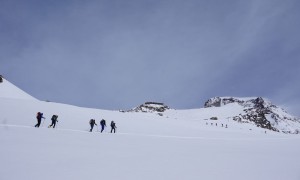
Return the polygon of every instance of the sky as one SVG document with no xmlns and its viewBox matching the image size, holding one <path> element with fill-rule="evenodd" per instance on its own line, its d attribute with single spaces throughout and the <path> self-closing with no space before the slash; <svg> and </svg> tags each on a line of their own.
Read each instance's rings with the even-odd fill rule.
<svg viewBox="0 0 300 180">
<path fill-rule="evenodd" d="M 46 100 L 79 106 L 113 110 L 133 108 L 147 101 L 163 102 L 172 108 L 179 109 L 201 108 L 207 99 L 218 96 L 253 97 L 264 97 L 283 107 L 293 114 L 300 116 L 300 84 L 299 80 L 300 64 L 300 0 L 251 0 L 247 1 L 233 0 L 123 0 L 92 0 L 88 1 L 74 0 L 19 0 L 0 0 L 0 73 L 8 80 L 31 95 L 41 100 Z"/>
</svg>

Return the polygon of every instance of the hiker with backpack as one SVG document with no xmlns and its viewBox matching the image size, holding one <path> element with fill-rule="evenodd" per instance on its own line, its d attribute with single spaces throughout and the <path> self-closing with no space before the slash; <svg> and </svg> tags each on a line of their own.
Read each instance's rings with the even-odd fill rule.
<svg viewBox="0 0 300 180">
<path fill-rule="evenodd" d="M 51 119 L 52 120 L 52 124 L 47 127 L 49 128 L 53 126 L 54 129 L 57 121 L 58 123 L 57 117 L 58 119 L 58 115 L 53 115 Z"/>
<path fill-rule="evenodd" d="M 43 117 L 43 113 L 39 112 L 38 112 L 36 117 L 37 119 L 37 125 L 36 123 L 35 127 L 39 127 L 41 123 L 42 118 L 45 119 L 45 117 Z"/>
<path fill-rule="evenodd" d="M 89 122 L 91 127 L 90 132 L 92 132 L 94 125 L 97 125 L 95 119 L 91 119 Z"/>
<path fill-rule="evenodd" d="M 111 121 L 111 134 L 113 130 L 115 134 L 116 131 L 116 127 L 117 129 L 116 124 L 114 121 Z"/>
<path fill-rule="evenodd" d="M 100 122 L 101 128 L 101 133 L 102 133 L 106 125 L 106 122 L 103 118 Z"/>
</svg>

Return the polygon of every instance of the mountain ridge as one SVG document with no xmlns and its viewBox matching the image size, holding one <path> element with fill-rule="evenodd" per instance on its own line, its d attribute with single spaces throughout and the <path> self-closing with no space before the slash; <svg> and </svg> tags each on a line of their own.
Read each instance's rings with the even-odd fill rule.
<svg viewBox="0 0 300 180">
<path fill-rule="evenodd" d="M 174 120 L 181 119 L 184 121 L 189 120 L 196 120 L 200 122 L 213 123 L 218 123 L 222 126 L 230 122 L 238 124 L 241 127 L 246 127 L 245 124 L 250 125 L 248 129 L 252 129 L 255 127 L 288 134 L 300 134 L 300 119 L 289 114 L 283 109 L 271 103 L 271 101 L 265 98 L 259 97 L 213 97 L 206 101 L 203 108 L 191 110 L 175 110 L 163 103 L 153 102 L 147 102 L 141 105 L 127 111 L 120 110 L 121 113 L 142 113 L 138 116 L 146 116 L 144 113 L 155 114 L 168 119 L 173 118 Z M 8 81 L 4 79 L 0 84 L 0 98 L 11 99 L 29 100 L 33 100 L 36 108 L 32 108 L 28 110 L 33 112 L 26 112 L 23 107 L 19 107 L 24 110 L 19 112 L 23 114 L 28 114 L 28 119 L 30 113 L 35 114 L 39 107 L 40 110 L 48 112 L 46 107 L 58 107 L 64 105 L 57 103 L 39 101 Z M 122 118 L 120 114 L 116 114 L 112 117 Z M 30 107 L 31 106 L 29 102 L 25 103 L 20 103 Z M 88 113 L 81 117 L 85 117 L 88 118 Z M 94 112 L 100 111 L 96 109 L 91 110 Z M 56 113 L 58 112 L 50 111 L 52 113 Z M 3 99 L 1 103 L 5 103 Z M 76 107 L 79 111 L 80 107 Z M 116 111 L 112 111 L 109 115 Z M 58 110 L 60 108 L 53 108 Z M 10 116 L 8 113 L 6 117 Z M 12 101 L 6 101 L 10 103 Z M 15 101 L 13 102 L 18 103 L 19 102 Z M 86 108 L 81 108 L 82 109 L 88 109 Z"/>
<path fill-rule="evenodd" d="M 300 134 L 300 119 L 297 117 L 291 115 L 286 111 L 282 108 L 275 105 L 269 100 L 265 98 L 261 97 L 237 98 L 239 97 L 215 97 L 211 98 L 205 102 L 204 107 L 205 108 L 217 107 L 218 108 L 225 106 L 232 103 L 237 104 L 243 108 L 243 111 L 236 115 L 232 116 L 231 119 L 240 123 L 254 123 L 256 126 L 278 132 L 280 131 L 284 133 Z"/>
</svg>

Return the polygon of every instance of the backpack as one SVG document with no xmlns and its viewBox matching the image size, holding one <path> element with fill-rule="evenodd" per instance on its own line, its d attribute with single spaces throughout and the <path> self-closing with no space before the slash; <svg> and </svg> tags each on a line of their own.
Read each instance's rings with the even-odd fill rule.
<svg viewBox="0 0 300 180">
<path fill-rule="evenodd" d="M 38 112 L 36 117 L 39 119 L 43 117 L 41 116 L 44 115 L 40 112 Z"/>
<path fill-rule="evenodd" d="M 52 121 L 56 121 L 58 117 L 58 115 L 53 115 L 51 119 Z"/>
<path fill-rule="evenodd" d="M 113 120 L 111 123 L 111 127 L 115 127 L 115 122 Z"/>
<path fill-rule="evenodd" d="M 91 124 L 95 124 L 95 120 L 93 119 L 92 119 L 88 122 Z"/>
</svg>

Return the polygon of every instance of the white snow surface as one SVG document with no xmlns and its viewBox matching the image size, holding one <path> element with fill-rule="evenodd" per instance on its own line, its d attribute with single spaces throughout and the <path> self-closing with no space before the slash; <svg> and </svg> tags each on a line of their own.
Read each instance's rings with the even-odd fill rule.
<svg viewBox="0 0 300 180">
<path fill-rule="evenodd" d="M 36 99 L 22 90 L 11 83 L 5 79 L 3 77 L 3 81 L 4 82 L 0 83 L 0 98 L 8 98 L 21 99 L 32 100 L 36 100 Z"/>
<path fill-rule="evenodd" d="M 0 95 L 0 180 L 64 180 L 68 179 L 77 180 L 97 180 L 101 179 L 120 180 L 195 180 L 203 179 L 208 180 L 295 180 L 300 180 L 300 139 L 299 135 L 282 134 L 258 128 L 250 124 L 241 124 L 225 118 L 232 114 L 241 110 L 237 104 L 229 104 L 220 108 L 216 107 L 186 110 L 167 110 L 162 117 L 154 113 L 130 112 L 125 113 L 114 111 L 84 108 L 70 105 L 39 101 L 33 98 L 28 98 L 27 94 L 21 91 Z M 88 132 L 90 127 L 88 123 L 91 118 L 96 119 L 98 125 L 102 118 L 106 119 L 107 127 L 113 119 L 117 126 L 117 134 L 110 134 L 108 126 L 104 133 L 97 132 L 97 125 L 92 132 Z M 39 129 L 33 127 L 36 123 L 35 115 L 38 111 L 43 112 L 46 118 Z M 59 122 L 56 129 L 46 128 L 50 123 L 50 119 L 53 114 L 57 114 Z M 3 86 L 7 89 L 16 87 L 0 83 L 0 93 Z M 219 120 L 215 121 L 208 119 L 217 114 Z M 221 124 L 228 125 L 228 128 L 222 127 Z"/>
</svg>

